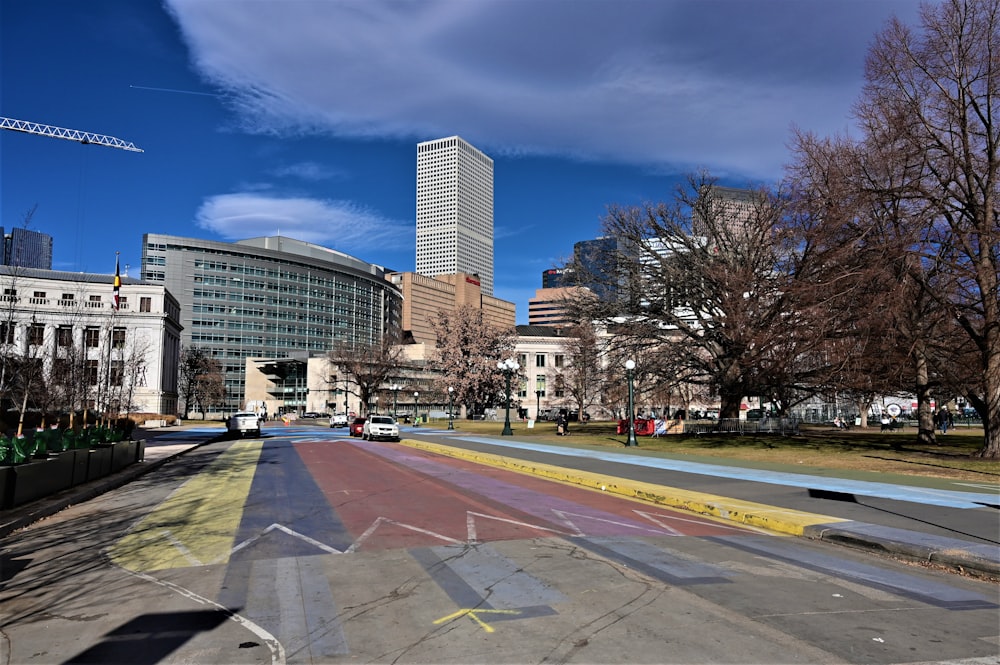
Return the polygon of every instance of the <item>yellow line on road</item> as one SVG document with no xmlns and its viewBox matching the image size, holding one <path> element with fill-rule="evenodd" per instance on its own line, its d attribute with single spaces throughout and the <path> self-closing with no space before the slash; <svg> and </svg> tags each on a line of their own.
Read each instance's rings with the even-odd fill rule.
<svg viewBox="0 0 1000 665">
<path fill-rule="evenodd" d="M 682 489 L 664 486 L 551 465 L 527 461 L 505 456 L 468 450 L 419 440 L 405 439 L 400 442 L 407 446 L 474 462 L 611 493 L 646 502 L 680 509 L 781 533 L 801 536 L 809 526 L 848 521 L 843 519 Z"/>
<path fill-rule="evenodd" d="M 109 549 L 108 554 L 113 563 L 129 570 L 142 571 L 203 565 L 225 562 L 229 558 L 263 444 L 261 440 L 236 442 L 208 467 L 183 485 L 151 513 L 134 526 L 130 532 Z"/>
</svg>

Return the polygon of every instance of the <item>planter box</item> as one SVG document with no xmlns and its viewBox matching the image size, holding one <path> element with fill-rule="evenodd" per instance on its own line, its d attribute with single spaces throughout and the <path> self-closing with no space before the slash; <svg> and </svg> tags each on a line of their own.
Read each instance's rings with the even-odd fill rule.
<svg viewBox="0 0 1000 665">
<path fill-rule="evenodd" d="M 73 471 L 71 485 L 77 485 L 87 481 L 88 477 L 88 468 L 90 455 L 90 451 L 85 449 L 75 449 L 64 452 L 63 455 L 72 455 L 73 459 Z"/>
<path fill-rule="evenodd" d="M 86 481 L 98 479 L 111 474 L 112 464 L 113 446 L 102 445 L 86 451 L 89 455 Z"/>
<path fill-rule="evenodd" d="M 17 506 L 43 497 L 52 495 L 70 487 L 72 483 L 75 460 L 75 456 L 61 454 L 44 460 L 35 461 L 13 467 L 15 484 L 13 492 L 13 506 Z"/>
<path fill-rule="evenodd" d="M 13 493 L 15 482 L 14 467 L 10 466 L 0 466 L 0 510 L 5 510 L 13 507 Z"/>
<path fill-rule="evenodd" d="M 136 443 L 133 441 L 120 441 L 114 443 L 112 447 L 112 458 L 111 473 L 119 471 L 132 464 L 136 461 Z"/>
<path fill-rule="evenodd" d="M 146 446 L 145 440 L 139 440 L 135 442 L 136 444 L 136 457 L 135 461 L 140 462 L 144 461 L 145 448 Z"/>
</svg>

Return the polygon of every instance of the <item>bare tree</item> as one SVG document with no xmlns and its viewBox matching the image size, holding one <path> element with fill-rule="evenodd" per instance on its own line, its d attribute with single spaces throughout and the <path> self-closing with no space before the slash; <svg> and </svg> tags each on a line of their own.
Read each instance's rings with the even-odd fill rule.
<svg viewBox="0 0 1000 665">
<path fill-rule="evenodd" d="M 1000 47 L 1000 0 L 948 0 L 937 6 L 922 6 L 919 31 L 892 19 L 869 50 L 866 66 L 866 86 L 855 108 L 864 134 L 858 142 L 837 139 L 818 152 L 830 168 L 818 168 L 812 182 L 821 186 L 844 175 L 851 186 L 840 191 L 857 203 L 856 218 L 826 219 L 827 225 L 848 222 L 850 246 L 882 247 L 882 263 L 906 290 L 906 307 L 889 310 L 913 367 L 920 414 L 920 439 L 934 440 L 929 399 L 959 358 L 969 359 L 969 348 L 978 350 L 977 371 L 966 374 L 965 394 L 983 417 L 986 438 L 980 456 L 1000 458 L 1000 228 L 996 216 L 1000 178 L 1000 136 L 996 115 L 1000 70 L 995 55 Z M 960 329 L 970 344 L 945 339 Z M 818 196 L 818 206 L 830 206 L 834 197 Z M 816 219 L 828 217 L 829 209 L 816 208 Z"/>
<path fill-rule="evenodd" d="M 921 286 L 944 305 L 980 351 L 984 381 L 978 386 L 970 386 L 969 401 L 984 415 L 985 443 L 981 456 L 1000 458 L 1000 229 L 996 218 L 1000 196 L 1000 126 L 996 115 L 1000 97 L 1000 0 L 948 0 L 937 6 L 925 5 L 921 7 L 919 33 L 894 18 L 876 39 L 866 61 L 867 84 L 857 106 L 857 115 L 865 127 L 865 148 L 873 152 L 887 145 L 898 146 L 910 163 L 920 165 L 919 171 L 900 185 L 899 195 L 911 197 L 928 209 L 928 223 L 921 228 L 921 240 L 911 251 L 921 263 L 941 266 Z"/>
<path fill-rule="evenodd" d="M 617 344 L 629 347 L 629 353 L 645 370 L 660 377 L 683 377 L 684 382 L 713 388 L 721 397 L 721 417 L 737 418 L 743 396 L 769 394 L 771 386 L 788 375 L 789 362 L 801 356 L 814 339 L 804 333 L 811 328 L 810 310 L 800 308 L 799 250 L 782 232 L 784 200 L 765 191 L 738 191 L 721 189 L 708 175 L 690 178 L 671 204 L 611 208 L 603 221 L 604 234 L 616 238 L 621 251 L 613 264 L 620 268 L 604 277 L 610 297 L 577 299 L 574 303 L 576 319 L 604 321 L 615 325 Z"/>
<path fill-rule="evenodd" d="M 204 361 L 204 371 L 195 378 L 192 396 L 204 420 L 207 413 L 207 408 L 224 403 L 226 397 L 225 378 L 221 363 L 213 357 L 206 357 Z"/>
<path fill-rule="evenodd" d="M 184 401 L 184 411 L 185 417 L 192 411 L 196 404 L 200 378 L 212 371 L 212 358 L 208 351 L 200 347 L 185 347 L 181 349 L 179 368 L 179 391 Z"/>
<path fill-rule="evenodd" d="M 442 311 L 436 320 L 438 365 L 441 373 L 438 389 L 446 391 L 449 386 L 453 388 L 455 404 L 465 405 L 470 414 L 482 414 L 486 408 L 502 403 L 505 386 L 504 376 L 497 366 L 498 361 L 511 356 L 514 348 L 515 331 L 499 329 L 486 322 L 480 309 L 465 305 L 452 312 Z M 516 377 L 519 384 L 523 377 Z"/>
<path fill-rule="evenodd" d="M 592 323 L 581 323 L 568 327 L 565 332 L 566 338 L 562 346 L 565 357 L 564 368 L 556 370 L 556 387 L 568 393 L 576 405 L 581 417 L 591 406 L 599 403 L 603 392 L 604 374 L 602 364 L 602 355 L 597 333 Z"/>
<path fill-rule="evenodd" d="M 397 374 L 402 362 L 402 348 L 396 344 L 396 338 L 391 335 L 386 335 L 374 344 L 339 342 L 327 353 L 331 366 L 339 367 L 352 377 L 362 408 L 366 409 L 370 408 L 371 400 L 380 390 L 389 378 Z"/>
</svg>

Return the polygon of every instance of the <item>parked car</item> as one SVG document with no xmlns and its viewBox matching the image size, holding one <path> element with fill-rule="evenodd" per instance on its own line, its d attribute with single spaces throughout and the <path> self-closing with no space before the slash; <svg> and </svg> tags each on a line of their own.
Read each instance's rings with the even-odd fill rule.
<svg viewBox="0 0 1000 665">
<path fill-rule="evenodd" d="M 349 429 L 350 435 L 353 437 L 358 437 L 363 436 L 364 425 L 367 419 L 363 417 L 356 417 L 352 422 Z"/>
<path fill-rule="evenodd" d="M 237 433 L 241 436 L 248 433 L 256 437 L 260 437 L 261 431 L 260 420 L 257 414 L 252 412 L 239 412 L 231 415 L 227 421 L 227 427 L 228 431 Z"/>
<path fill-rule="evenodd" d="M 347 427 L 349 423 L 348 419 L 347 414 L 334 414 L 330 419 L 329 425 L 331 428 L 342 427 Z"/>
<path fill-rule="evenodd" d="M 317 412 L 305 412 L 302 416 L 302 418 L 307 419 L 317 419 L 323 417 L 324 414 Z"/>
<path fill-rule="evenodd" d="M 362 438 L 366 440 L 386 439 L 387 440 L 399 441 L 399 430 L 398 425 L 394 419 L 390 416 L 384 415 L 373 415 L 363 425 Z"/>
</svg>

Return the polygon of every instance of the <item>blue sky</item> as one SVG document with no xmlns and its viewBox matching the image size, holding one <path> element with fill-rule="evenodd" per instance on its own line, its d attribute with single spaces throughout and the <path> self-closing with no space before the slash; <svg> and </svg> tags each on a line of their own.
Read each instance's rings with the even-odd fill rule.
<svg viewBox="0 0 1000 665">
<path fill-rule="evenodd" d="M 575 242 L 596 237 L 607 205 L 667 200 L 682 177 L 703 168 L 733 187 L 781 179 L 792 126 L 826 135 L 851 132 L 851 108 L 861 89 L 866 47 L 892 14 L 916 26 L 918 3 L 912 0 L 457 0 L 416 2 L 363 0 L 0 0 L 0 116 L 121 137 L 145 151 L 138 153 L 0 130 L 0 222 L 6 229 L 23 224 L 26 212 L 37 206 L 30 228 L 54 236 L 54 269 L 112 274 L 117 250 L 131 277 L 139 274 L 142 233 L 152 232 L 227 241 L 277 234 L 314 242 L 395 270 L 414 270 L 416 142 L 458 134 L 495 159 L 495 295 L 517 304 L 518 323 L 527 323 L 527 301 L 541 285 L 541 271 L 564 262 Z"/>
</svg>

